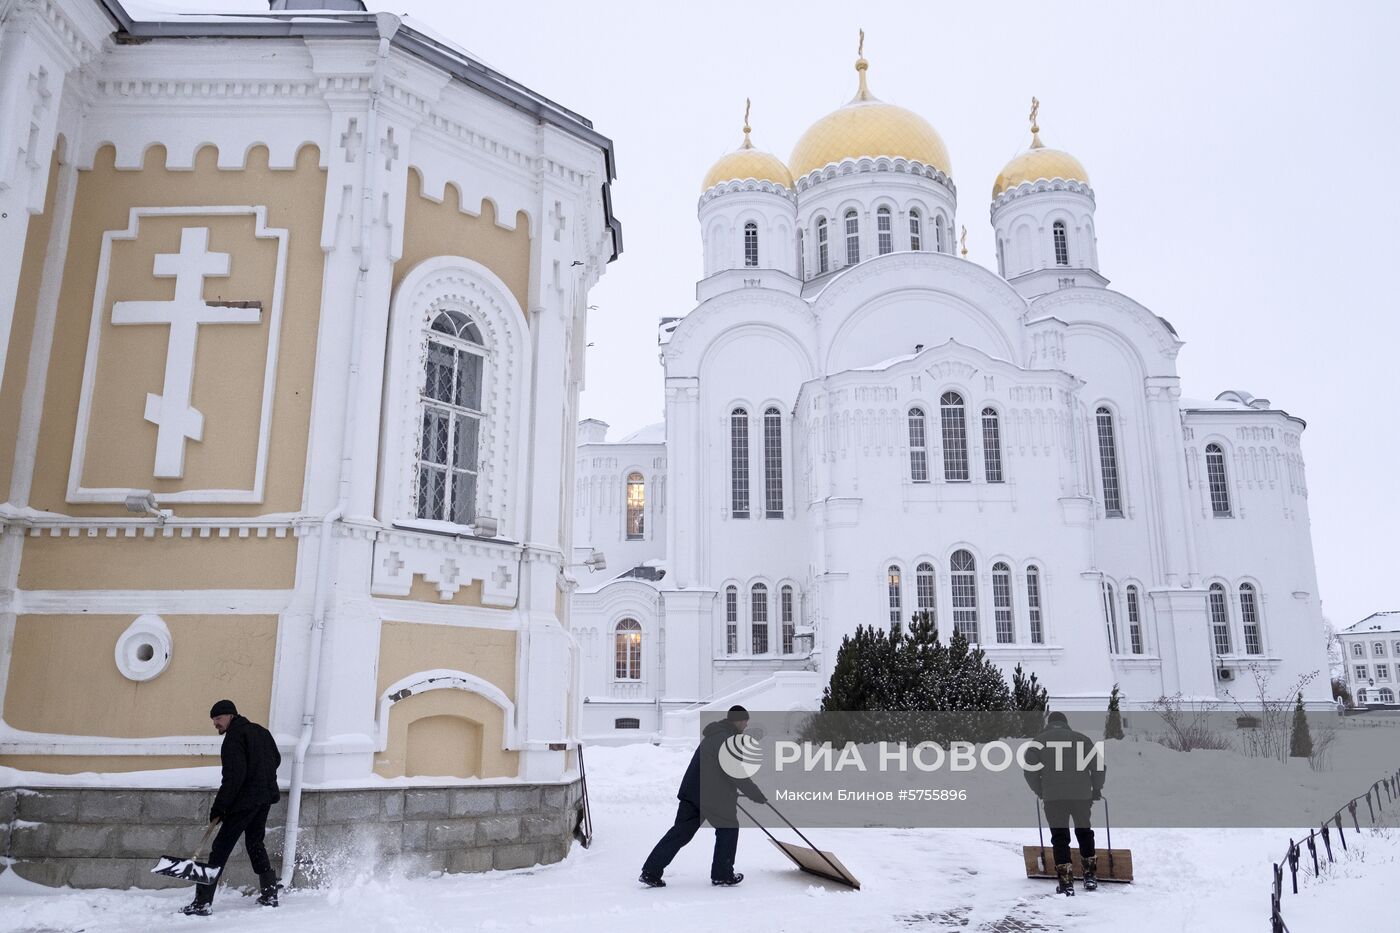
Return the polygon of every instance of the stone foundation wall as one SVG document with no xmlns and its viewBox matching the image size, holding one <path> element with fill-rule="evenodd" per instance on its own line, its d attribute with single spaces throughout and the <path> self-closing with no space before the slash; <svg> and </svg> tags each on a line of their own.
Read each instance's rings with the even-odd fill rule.
<svg viewBox="0 0 1400 933">
<path fill-rule="evenodd" d="M 295 884 L 312 886 L 352 871 L 399 872 L 406 875 L 519 868 L 559 861 L 567 855 L 582 806 L 580 783 L 304 791 Z M 23 787 L 0 789 L 0 853 L 18 876 L 47 886 L 149 888 L 189 885 L 149 873 L 159 855 L 189 856 L 206 827 L 213 791 Z M 286 792 L 269 814 L 266 843 L 275 870 L 280 870 L 287 801 Z M 241 842 L 227 863 L 221 881 L 235 887 L 252 886 L 255 880 Z"/>
</svg>

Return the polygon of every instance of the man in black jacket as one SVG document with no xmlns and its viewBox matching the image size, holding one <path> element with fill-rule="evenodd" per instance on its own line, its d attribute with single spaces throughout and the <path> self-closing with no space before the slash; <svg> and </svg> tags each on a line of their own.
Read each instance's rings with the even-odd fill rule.
<svg viewBox="0 0 1400 933">
<path fill-rule="evenodd" d="M 1063 712 L 1052 712 L 1047 719 L 1048 728 L 1033 739 L 1023 756 L 1028 767 L 1023 774 L 1030 788 L 1042 799 L 1047 822 L 1050 826 L 1054 860 L 1058 879 L 1057 893 L 1074 895 L 1069 826 L 1072 818 L 1080 850 L 1085 890 L 1097 889 L 1095 837 L 1089 821 L 1093 802 L 1099 799 L 1107 774 L 1102 754 L 1094 754 L 1094 742 L 1085 735 L 1071 729 Z"/>
<path fill-rule="evenodd" d="M 234 703 L 224 698 L 212 706 L 210 716 L 216 731 L 224 737 L 221 749 L 222 781 L 210 812 L 210 822 L 220 822 L 207 864 L 221 870 L 242 834 L 251 864 L 260 881 L 260 905 L 277 907 L 277 874 L 272 870 L 264 843 L 266 821 L 271 805 L 280 798 L 276 773 L 282 759 L 270 731 L 238 714 Z M 194 901 L 180 910 L 183 914 L 208 916 L 211 912 L 216 883 L 197 885 Z"/>
<path fill-rule="evenodd" d="M 751 779 L 731 777 L 720 760 L 724 743 L 747 730 L 750 714 L 741 706 L 730 707 L 725 719 L 709 723 L 703 731 L 703 737 L 687 768 L 677 795 L 680 802 L 674 824 L 656 845 L 644 864 L 639 880 L 650 887 L 664 887 L 663 872 L 683 846 L 689 842 L 707 819 L 715 829 L 715 844 L 711 870 L 712 885 L 731 886 L 740 883 L 744 876 L 733 871 L 738 838 L 737 797 L 740 790 L 748 798 L 763 805 L 768 800 Z"/>
</svg>

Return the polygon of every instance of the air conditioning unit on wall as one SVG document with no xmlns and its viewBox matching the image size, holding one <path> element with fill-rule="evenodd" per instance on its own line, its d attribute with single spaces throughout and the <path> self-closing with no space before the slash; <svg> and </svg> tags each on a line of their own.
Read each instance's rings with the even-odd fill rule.
<svg viewBox="0 0 1400 933">
<path fill-rule="evenodd" d="M 1217 676 L 1218 680 L 1225 682 L 1233 680 L 1234 672 L 1232 669 L 1223 667 L 1217 669 Z"/>
</svg>

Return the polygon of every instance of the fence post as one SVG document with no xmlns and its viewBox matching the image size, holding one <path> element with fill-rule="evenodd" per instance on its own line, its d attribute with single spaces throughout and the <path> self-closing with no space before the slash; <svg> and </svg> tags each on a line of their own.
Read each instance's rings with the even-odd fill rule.
<svg viewBox="0 0 1400 933">
<path fill-rule="evenodd" d="M 1287 859 L 1291 875 L 1292 891 L 1295 895 L 1298 893 L 1297 872 L 1300 855 L 1299 849 L 1296 843 L 1290 837 L 1290 844 Z"/>
<path fill-rule="evenodd" d="M 1356 814 L 1357 806 L 1357 802 L 1354 798 L 1347 806 L 1347 808 L 1353 821 L 1355 831 L 1359 834 L 1359 825 Z"/>
<path fill-rule="evenodd" d="M 1329 863 L 1335 862 L 1330 841 L 1330 835 L 1327 823 L 1324 821 L 1321 825 L 1321 835 L 1324 845 Z"/>
<path fill-rule="evenodd" d="M 1320 873 L 1320 869 L 1315 841 L 1315 831 L 1311 829 L 1307 841 L 1314 868 L 1314 875 L 1316 876 Z"/>
<path fill-rule="evenodd" d="M 1343 824 L 1341 815 L 1341 811 L 1338 811 L 1335 817 L 1335 822 L 1344 852 L 1348 850 L 1347 844 L 1345 838 Z"/>
<path fill-rule="evenodd" d="M 1281 914 L 1282 869 L 1279 863 L 1273 863 L 1273 889 L 1271 893 L 1271 915 L 1272 933 L 1284 933 L 1285 928 Z"/>
<path fill-rule="evenodd" d="M 1365 798 L 1368 808 L 1371 823 L 1374 828 L 1376 821 L 1375 810 L 1371 801 L 1371 793 L 1374 788 L 1368 789 L 1366 793 Z"/>
</svg>

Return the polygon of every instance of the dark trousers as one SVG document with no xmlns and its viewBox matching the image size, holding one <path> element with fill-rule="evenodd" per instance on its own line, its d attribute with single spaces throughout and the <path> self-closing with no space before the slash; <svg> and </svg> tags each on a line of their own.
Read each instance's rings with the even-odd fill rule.
<svg viewBox="0 0 1400 933">
<path fill-rule="evenodd" d="M 213 843 L 207 864 L 221 869 L 226 863 L 241 835 L 254 872 L 258 874 L 264 885 L 271 874 L 271 866 L 264 842 L 266 821 L 271 805 L 267 804 L 255 809 L 233 812 L 224 816 Z M 196 902 L 212 903 L 217 883 L 196 885 Z"/>
<path fill-rule="evenodd" d="M 654 847 L 643 867 L 642 872 L 649 877 L 661 877 L 665 869 L 683 847 L 691 841 L 705 820 L 698 806 L 688 801 L 680 800 L 674 824 Z M 711 879 L 727 879 L 732 875 L 739 831 L 736 827 L 715 827 L 715 843 L 711 871 Z"/>
<path fill-rule="evenodd" d="M 1070 823 L 1072 819 L 1082 858 L 1094 857 L 1095 853 L 1094 833 L 1089 822 L 1093 800 L 1045 800 L 1044 805 L 1045 818 L 1050 827 L 1054 861 L 1056 865 L 1071 863 L 1070 836 Z"/>
</svg>

